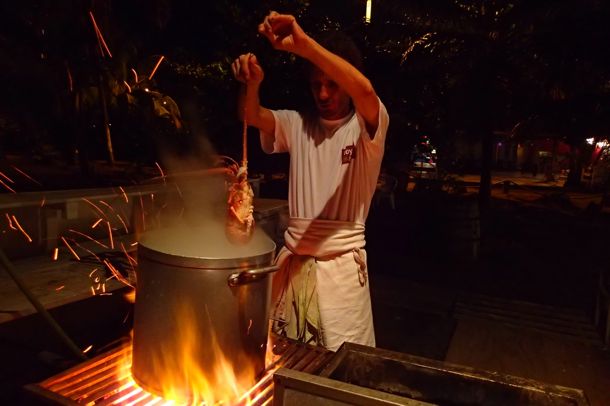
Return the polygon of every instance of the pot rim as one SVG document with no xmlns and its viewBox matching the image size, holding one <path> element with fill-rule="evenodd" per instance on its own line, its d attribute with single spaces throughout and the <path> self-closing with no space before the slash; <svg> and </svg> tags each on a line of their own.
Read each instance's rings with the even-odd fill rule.
<svg viewBox="0 0 610 406">
<path fill-rule="evenodd" d="M 142 245 L 138 245 L 138 263 L 141 263 L 141 258 L 145 258 L 150 261 L 178 268 L 183 268 L 213 270 L 224 270 L 245 269 L 263 265 L 268 265 L 273 262 L 275 255 L 275 243 L 273 243 L 273 248 L 268 252 L 254 256 L 229 258 L 219 258 L 197 257 L 177 255 L 165 253 L 152 249 Z"/>
</svg>

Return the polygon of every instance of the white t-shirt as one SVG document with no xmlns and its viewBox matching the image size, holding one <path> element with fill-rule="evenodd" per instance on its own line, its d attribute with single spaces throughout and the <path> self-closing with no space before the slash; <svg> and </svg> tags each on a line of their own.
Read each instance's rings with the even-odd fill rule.
<svg viewBox="0 0 610 406">
<path fill-rule="evenodd" d="M 380 100 L 379 121 L 375 135 L 371 138 L 366 129 L 364 119 L 357 113 L 353 112 L 343 119 L 331 121 L 322 119 L 310 129 L 306 129 L 302 116 L 298 112 L 290 110 L 280 110 L 272 111 L 275 118 L 275 140 L 272 153 L 289 152 L 290 156 L 289 193 L 289 212 L 291 217 L 347 221 L 364 224 L 368 214 L 371 200 L 375 190 L 383 156 L 385 140 L 389 122 L 389 117 L 386 109 Z"/>
</svg>

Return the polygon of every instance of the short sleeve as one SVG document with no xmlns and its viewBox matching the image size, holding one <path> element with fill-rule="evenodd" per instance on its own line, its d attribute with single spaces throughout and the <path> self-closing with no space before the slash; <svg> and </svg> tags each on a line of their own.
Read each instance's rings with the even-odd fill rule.
<svg viewBox="0 0 610 406">
<path fill-rule="evenodd" d="M 292 144 L 291 139 L 296 132 L 294 127 L 302 124 L 299 123 L 300 117 L 296 111 L 288 110 L 271 110 L 274 117 L 275 123 L 273 149 L 270 153 L 276 153 L 289 152 Z M 261 142 L 264 134 L 261 130 Z"/>
<path fill-rule="evenodd" d="M 383 145 L 385 142 L 387 132 L 389 124 L 389 116 L 386 108 L 382 101 L 379 98 L 379 111 L 377 127 L 376 131 L 372 139 L 366 130 L 366 126 L 363 118 L 357 113 L 358 120 L 362 129 L 361 135 L 365 142 L 369 142 L 374 144 Z"/>
</svg>

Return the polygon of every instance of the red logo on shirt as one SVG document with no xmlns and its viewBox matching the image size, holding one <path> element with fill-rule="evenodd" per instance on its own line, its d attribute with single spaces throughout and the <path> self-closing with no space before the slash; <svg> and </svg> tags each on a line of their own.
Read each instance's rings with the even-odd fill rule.
<svg viewBox="0 0 610 406">
<path fill-rule="evenodd" d="M 342 149 L 342 164 L 347 164 L 351 162 L 351 160 L 355 158 L 355 153 L 356 149 L 354 145 L 350 145 Z"/>
</svg>

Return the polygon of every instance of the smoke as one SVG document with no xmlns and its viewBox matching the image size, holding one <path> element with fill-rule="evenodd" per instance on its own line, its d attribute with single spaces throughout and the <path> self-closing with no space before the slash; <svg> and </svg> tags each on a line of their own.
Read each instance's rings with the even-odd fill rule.
<svg viewBox="0 0 610 406">
<path fill-rule="evenodd" d="M 159 214 L 163 218 L 159 219 L 161 225 L 166 226 L 178 225 L 182 223 L 195 226 L 202 226 L 211 219 L 217 219 L 223 216 L 226 203 L 226 180 L 223 174 L 215 164 L 218 160 L 215 150 L 207 138 L 203 135 L 196 137 L 192 137 L 188 140 L 173 140 L 173 145 L 167 144 L 160 146 L 159 155 L 164 172 L 163 185 L 161 190 L 165 203 L 164 212 Z"/>
<path fill-rule="evenodd" d="M 197 245 L 197 241 L 205 239 L 208 246 L 226 245 L 231 249 L 235 249 L 238 244 L 231 243 L 226 237 L 229 183 L 233 180 L 228 174 L 237 170 L 236 164 L 240 157 L 224 157 L 219 155 L 207 136 L 205 131 L 199 121 L 196 108 L 191 104 L 185 106 L 183 115 L 187 120 L 189 131 L 178 132 L 156 144 L 163 174 L 154 180 L 157 191 L 153 198 L 147 198 L 142 206 L 143 215 L 138 217 L 142 218 L 138 236 L 162 227 L 169 238 L 182 240 L 194 238 L 196 242 L 188 243 Z M 254 237 L 248 244 L 258 246 L 267 242 L 269 238 L 265 233 L 259 230 Z M 217 241 L 208 240 L 209 236 Z M 239 139 L 239 133 L 234 138 Z M 233 161 L 236 167 L 231 167 Z"/>
</svg>

